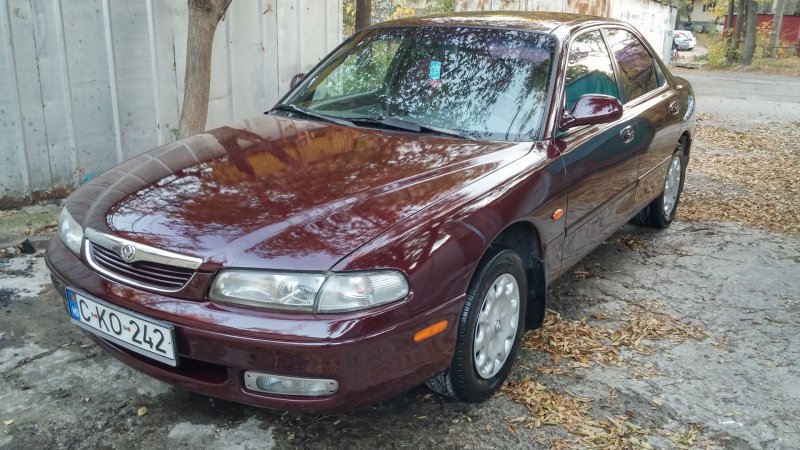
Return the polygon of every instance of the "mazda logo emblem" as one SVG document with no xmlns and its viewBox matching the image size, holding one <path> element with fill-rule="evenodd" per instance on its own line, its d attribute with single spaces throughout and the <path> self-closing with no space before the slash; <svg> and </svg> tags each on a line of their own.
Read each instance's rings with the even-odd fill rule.
<svg viewBox="0 0 800 450">
<path fill-rule="evenodd" d="M 126 262 L 130 262 L 134 260 L 136 254 L 136 250 L 134 246 L 129 244 L 122 247 L 119 252 L 121 258 Z"/>
</svg>

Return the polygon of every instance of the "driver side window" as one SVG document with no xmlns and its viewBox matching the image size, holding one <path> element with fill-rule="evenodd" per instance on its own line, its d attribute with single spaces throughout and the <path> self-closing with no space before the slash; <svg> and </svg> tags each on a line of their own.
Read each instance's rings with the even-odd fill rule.
<svg viewBox="0 0 800 450">
<path fill-rule="evenodd" d="M 610 56 L 600 31 L 594 30 L 580 35 L 573 41 L 569 51 L 565 82 L 565 102 L 566 110 L 570 111 L 579 97 L 585 94 L 604 94 L 619 98 L 617 83 Z"/>
<path fill-rule="evenodd" d="M 400 45 L 400 40 L 388 38 L 379 38 L 372 41 L 347 57 L 345 61 L 315 90 L 313 100 L 317 101 L 344 96 L 351 96 L 374 92 L 382 86 L 390 64 Z"/>
</svg>

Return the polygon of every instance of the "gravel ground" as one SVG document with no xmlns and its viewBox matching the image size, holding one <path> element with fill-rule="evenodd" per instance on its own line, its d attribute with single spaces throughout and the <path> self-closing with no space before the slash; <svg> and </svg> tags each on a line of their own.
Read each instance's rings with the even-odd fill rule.
<svg viewBox="0 0 800 450">
<path fill-rule="evenodd" d="M 309 447 L 358 448 L 498 447 L 503 448 L 627 447 L 632 448 L 797 448 L 800 443 L 800 282 L 800 242 L 795 234 L 782 234 L 740 223 L 697 221 L 685 216 L 665 231 L 626 226 L 551 287 L 548 326 L 541 332 L 529 333 L 505 392 L 481 404 L 461 404 L 434 395 L 422 387 L 383 403 L 340 415 L 311 415 L 257 409 L 181 391 L 135 372 L 98 350 L 68 321 L 60 300 L 49 283 L 41 252 L 30 255 L 7 252 L 0 260 L 0 449 L 37 448 L 221 448 L 244 449 Z M 738 128 L 743 123 L 791 123 L 800 119 L 800 103 L 773 112 L 787 89 L 778 76 L 684 72 L 695 86 L 700 110 L 718 127 Z M 721 107 L 728 92 L 749 92 L 755 88 L 764 91 L 733 109 Z M 712 140 L 696 142 L 695 152 L 724 151 Z M 37 249 L 43 249 L 48 235 L 47 228 L 30 238 Z M 0 217 L 0 230 L 8 219 L 18 220 L 18 212 Z M 28 237 L 19 232 L 16 241 Z"/>
</svg>

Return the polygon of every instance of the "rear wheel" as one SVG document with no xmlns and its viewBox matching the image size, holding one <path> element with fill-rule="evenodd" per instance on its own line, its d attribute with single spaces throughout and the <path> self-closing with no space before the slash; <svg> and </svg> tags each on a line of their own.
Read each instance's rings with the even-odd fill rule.
<svg viewBox="0 0 800 450">
<path fill-rule="evenodd" d="M 427 386 L 434 392 L 464 401 L 476 402 L 486 399 L 499 389 L 510 371 L 524 330 L 524 320 L 528 288 L 523 262 L 517 253 L 512 250 L 495 249 L 487 256 L 470 284 L 459 324 L 455 353 L 451 365 L 447 370 L 428 381 Z"/>
<path fill-rule="evenodd" d="M 686 159 L 684 153 L 683 146 L 679 144 L 669 164 L 662 194 L 654 200 L 634 217 L 633 222 L 637 224 L 657 228 L 665 228 L 669 226 L 673 219 L 679 203 L 680 197 L 683 188 L 685 173 L 685 165 Z"/>
</svg>

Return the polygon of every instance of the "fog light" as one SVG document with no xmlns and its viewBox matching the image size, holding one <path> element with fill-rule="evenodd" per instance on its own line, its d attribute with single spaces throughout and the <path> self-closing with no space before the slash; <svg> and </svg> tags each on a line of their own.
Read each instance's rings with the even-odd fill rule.
<svg viewBox="0 0 800 450">
<path fill-rule="evenodd" d="M 326 379 L 304 378 L 260 373 L 251 371 L 246 371 L 244 377 L 245 385 L 248 389 L 259 392 L 274 394 L 296 396 L 309 396 L 318 397 L 332 395 L 338 391 L 338 382 L 334 380 Z"/>
</svg>

